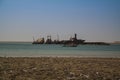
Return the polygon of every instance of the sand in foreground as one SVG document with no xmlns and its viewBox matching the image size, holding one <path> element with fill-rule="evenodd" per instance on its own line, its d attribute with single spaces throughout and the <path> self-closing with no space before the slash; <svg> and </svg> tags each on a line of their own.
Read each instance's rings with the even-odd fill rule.
<svg viewBox="0 0 120 80">
<path fill-rule="evenodd" d="M 61 57 L 48 57 L 30 58 L 2 58 L 1 56 L 0 61 L 0 80 L 120 80 L 120 58 L 83 58 L 67 57 L 69 58 Z"/>
</svg>

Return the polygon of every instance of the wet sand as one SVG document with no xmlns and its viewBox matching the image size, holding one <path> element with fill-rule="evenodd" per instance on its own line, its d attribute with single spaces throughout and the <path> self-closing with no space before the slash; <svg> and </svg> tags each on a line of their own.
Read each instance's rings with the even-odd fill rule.
<svg viewBox="0 0 120 80">
<path fill-rule="evenodd" d="M 3 57 L 0 57 L 0 80 L 120 80 L 120 58 L 87 58 L 69 57 L 40 57 L 36 58 L 34 57 L 30 58 L 26 57 L 11 57 L 7 58 Z"/>
</svg>

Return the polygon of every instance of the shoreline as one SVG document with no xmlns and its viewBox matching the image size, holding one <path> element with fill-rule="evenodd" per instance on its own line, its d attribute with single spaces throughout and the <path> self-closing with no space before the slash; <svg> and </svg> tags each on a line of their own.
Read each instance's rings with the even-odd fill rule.
<svg viewBox="0 0 120 80">
<path fill-rule="evenodd" d="M 111 57 L 107 56 L 109 57 L 103 56 L 98 56 L 100 57 L 96 56 L 0 56 L 0 58 L 96 58 L 105 59 L 103 58 L 110 59 L 108 58 L 112 59 L 110 58 L 116 59 L 120 59 L 119 55 L 118 57 L 114 56 L 116 57 Z"/>
</svg>

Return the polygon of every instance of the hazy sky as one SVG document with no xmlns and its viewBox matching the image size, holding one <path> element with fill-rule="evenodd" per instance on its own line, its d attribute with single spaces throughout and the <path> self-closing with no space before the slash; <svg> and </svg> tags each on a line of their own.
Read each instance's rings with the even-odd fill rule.
<svg viewBox="0 0 120 80">
<path fill-rule="evenodd" d="M 60 39 L 68 39 L 76 33 L 78 34 L 78 38 L 84 39 L 87 41 L 104 41 L 109 42 L 116 41 L 120 40 L 120 0 L 0 0 L 0 41 L 32 41 L 32 37 L 34 36 L 36 38 L 41 37 L 45 37 L 45 39 L 47 35 L 51 35 L 53 39 L 56 39 L 58 33 Z"/>
</svg>

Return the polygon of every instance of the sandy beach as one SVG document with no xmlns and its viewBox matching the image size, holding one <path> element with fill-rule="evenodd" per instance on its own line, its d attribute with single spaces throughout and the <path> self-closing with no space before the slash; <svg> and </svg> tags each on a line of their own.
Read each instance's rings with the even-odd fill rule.
<svg viewBox="0 0 120 80">
<path fill-rule="evenodd" d="M 10 57 L 6 58 L 4 57 L 0 57 L 0 80 L 120 80 L 120 58 L 87 58 L 69 57 L 33 57 Z"/>
</svg>

